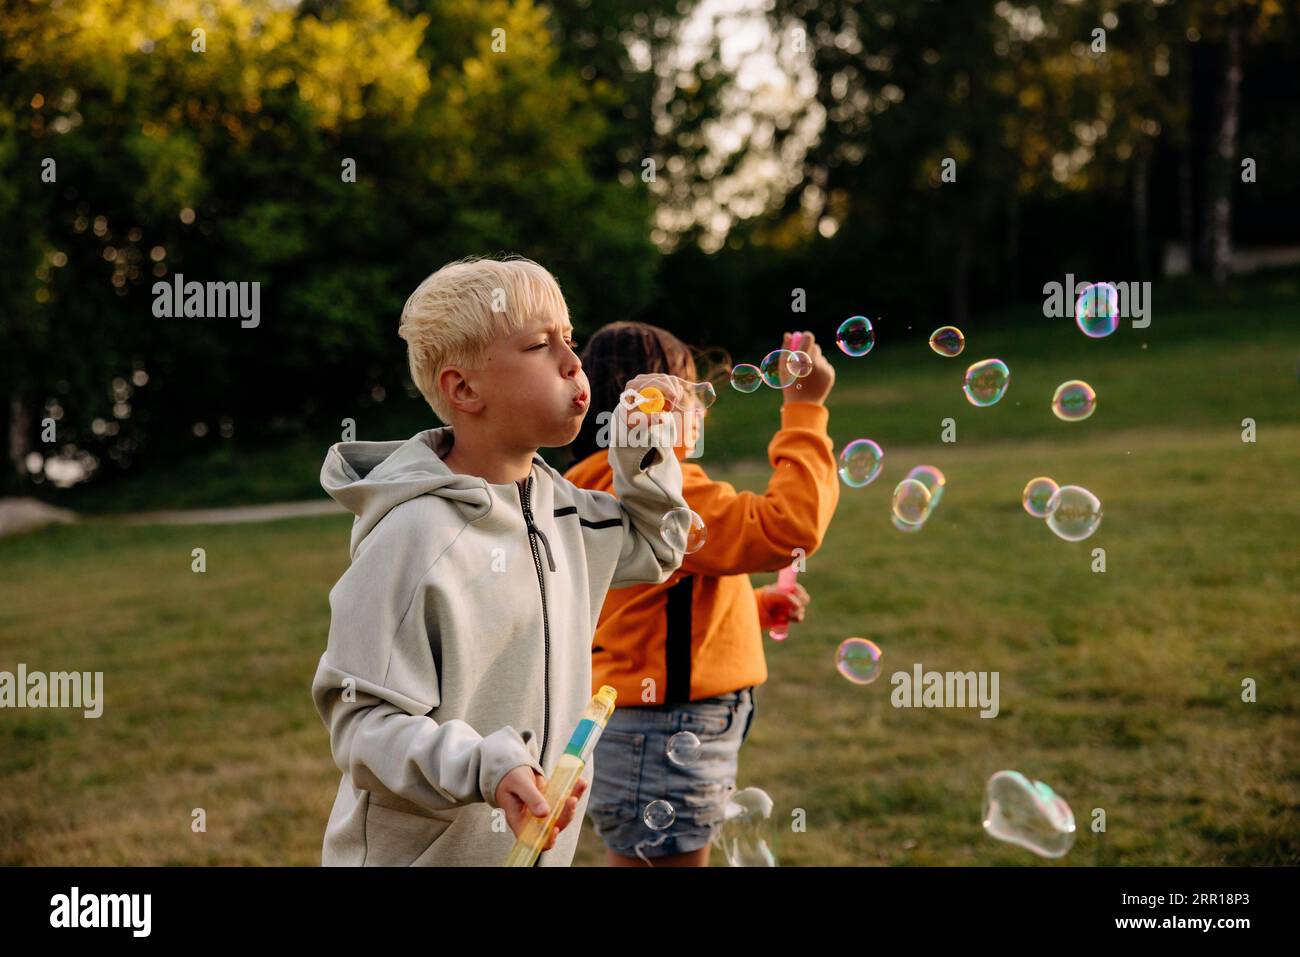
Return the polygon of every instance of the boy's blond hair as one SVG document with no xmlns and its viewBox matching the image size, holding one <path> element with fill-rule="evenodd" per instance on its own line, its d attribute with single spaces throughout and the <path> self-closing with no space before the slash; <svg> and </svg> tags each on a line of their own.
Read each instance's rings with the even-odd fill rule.
<svg viewBox="0 0 1300 957">
<path fill-rule="evenodd" d="M 542 313 L 557 312 L 562 321 L 568 318 L 567 305 L 556 280 L 545 268 L 527 258 L 513 257 L 500 260 L 472 257 L 445 265 L 422 281 L 408 299 L 401 314 L 399 334 L 408 344 L 408 364 L 413 381 L 442 422 L 450 424 L 450 407 L 436 386 L 439 374 L 448 364 L 471 368 L 482 365 L 491 342 L 511 335 Z"/>
</svg>

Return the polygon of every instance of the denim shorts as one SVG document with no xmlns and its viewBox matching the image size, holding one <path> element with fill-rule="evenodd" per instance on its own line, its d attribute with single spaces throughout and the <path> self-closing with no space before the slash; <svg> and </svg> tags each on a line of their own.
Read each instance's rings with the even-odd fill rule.
<svg viewBox="0 0 1300 957">
<path fill-rule="evenodd" d="M 727 795 L 735 787 L 739 750 L 749 731 L 755 709 L 752 688 L 674 706 L 617 708 L 597 744 L 594 757 L 594 779 L 587 812 L 608 848 L 621 856 L 650 859 L 695 851 L 708 845 L 723 818 Z M 668 741 L 675 733 L 692 731 L 702 744 L 697 758 L 683 767 L 667 758 Z M 667 801 L 676 813 L 671 826 L 655 831 L 642 820 L 646 805 L 658 800 Z"/>
</svg>

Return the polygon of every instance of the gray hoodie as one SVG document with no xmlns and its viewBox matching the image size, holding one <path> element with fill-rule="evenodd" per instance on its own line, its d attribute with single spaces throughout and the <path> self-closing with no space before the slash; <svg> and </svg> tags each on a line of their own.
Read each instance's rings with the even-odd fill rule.
<svg viewBox="0 0 1300 957">
<path fill-rule="evenodd" d="M 329 732 L 333 758 L 343 773 L 324 839 L 323 865 L 500 865 L 515 840 L 500 812 L 494 816 L 496 788 L 507 771 L 524 764 L 549 777 L 591 695 L 591 644 L 607 589 L 665 581 L 683 559 L 659 534 L 661 518 L 682 505 L 680 464 L 669 448 L 610 448 L 616 495 L 577 488 L 535 454 L 528 480 L 500 485 L 450 471 L 441 460 L 454 442 L 451 427 L 427 430 L 405 441 L 340 443 L 330 447 L 320 478 L 328 494 L 356 515 L 351 532 L 351 565 L 330 592 L 331 632 L 312 685 L 314 702 Z M 566 867 L 574 855 L 587 795 L 573 820 L 539 864 Z"/>
</svg>

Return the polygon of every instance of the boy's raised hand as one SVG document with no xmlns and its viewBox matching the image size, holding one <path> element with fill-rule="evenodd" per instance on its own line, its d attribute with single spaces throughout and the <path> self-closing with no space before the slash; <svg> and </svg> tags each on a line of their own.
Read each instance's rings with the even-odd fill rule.
<svg viewBox="0 0 1300 957">
<path fill-rule="evenodd" d="M 544 795 L 547 780 L 527 766 L 521 765 L 508 772 L 499 783 L 495 796 L 497 806 L 505 811 L 507 823 L 517 838 L 532 816 L 545 817 L 550 811 Z M 579 779 L 542 851 L 549 850 L 554 846 L 558 834 L 567 827 L 576 813 L 579 800 L 588 788 L 587 780 Z"/>
<path fill-rule="evenodd" d="M 823 404 L 835 381 L 835 370 L 823 353 L 812 332 L 805 330 L 800 335 L 797 351 L 803 351 L 812 359 L 812 370 L 809 374 L 783 390 L 783 403 L 804 402 Z M 794 333 L 787 332 L 784 336 L 782 348 L 791 351 Z"/>
<path fill-rule="evenodd" d="M 662 373 L 647 373 L 636 376 L 627 383 L 623 395 L 628 397 L 625 403 L 634 409 L 642 402 L 646 401 L 643 397 L 635 400 L 628 393 L 638 394 L 644 389 L 651 387 L 658 389 L 664 396 L 665 403 L 663 411 L 671 411 L 685 403 L 687 389 L 685 383 L 677 377 Z"/>
</svg>

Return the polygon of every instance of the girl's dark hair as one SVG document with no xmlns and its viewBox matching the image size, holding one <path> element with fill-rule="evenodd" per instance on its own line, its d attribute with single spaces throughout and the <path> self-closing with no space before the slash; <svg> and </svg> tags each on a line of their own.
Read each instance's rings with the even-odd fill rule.
<svg viewBox="0 0 1300 957">
<path fill-rule="evenodd" d="M 698 350 L 691 347 L 666 330 L 642 322 L 620 321 L 603 326 L 589 339 L 580 356 L 590 384 L 591 403 L 578 436 L 569 446 L 567 467 L 601 450 L 596 441 L 601 425 L 600 412 L 613 412 L 628 381 L 643 373 L 666 373 L 691 382 L 711 381 L 716 391 L 728 380 L 731 364 L 729 355 L 721 349 Z"/>
</svg>

